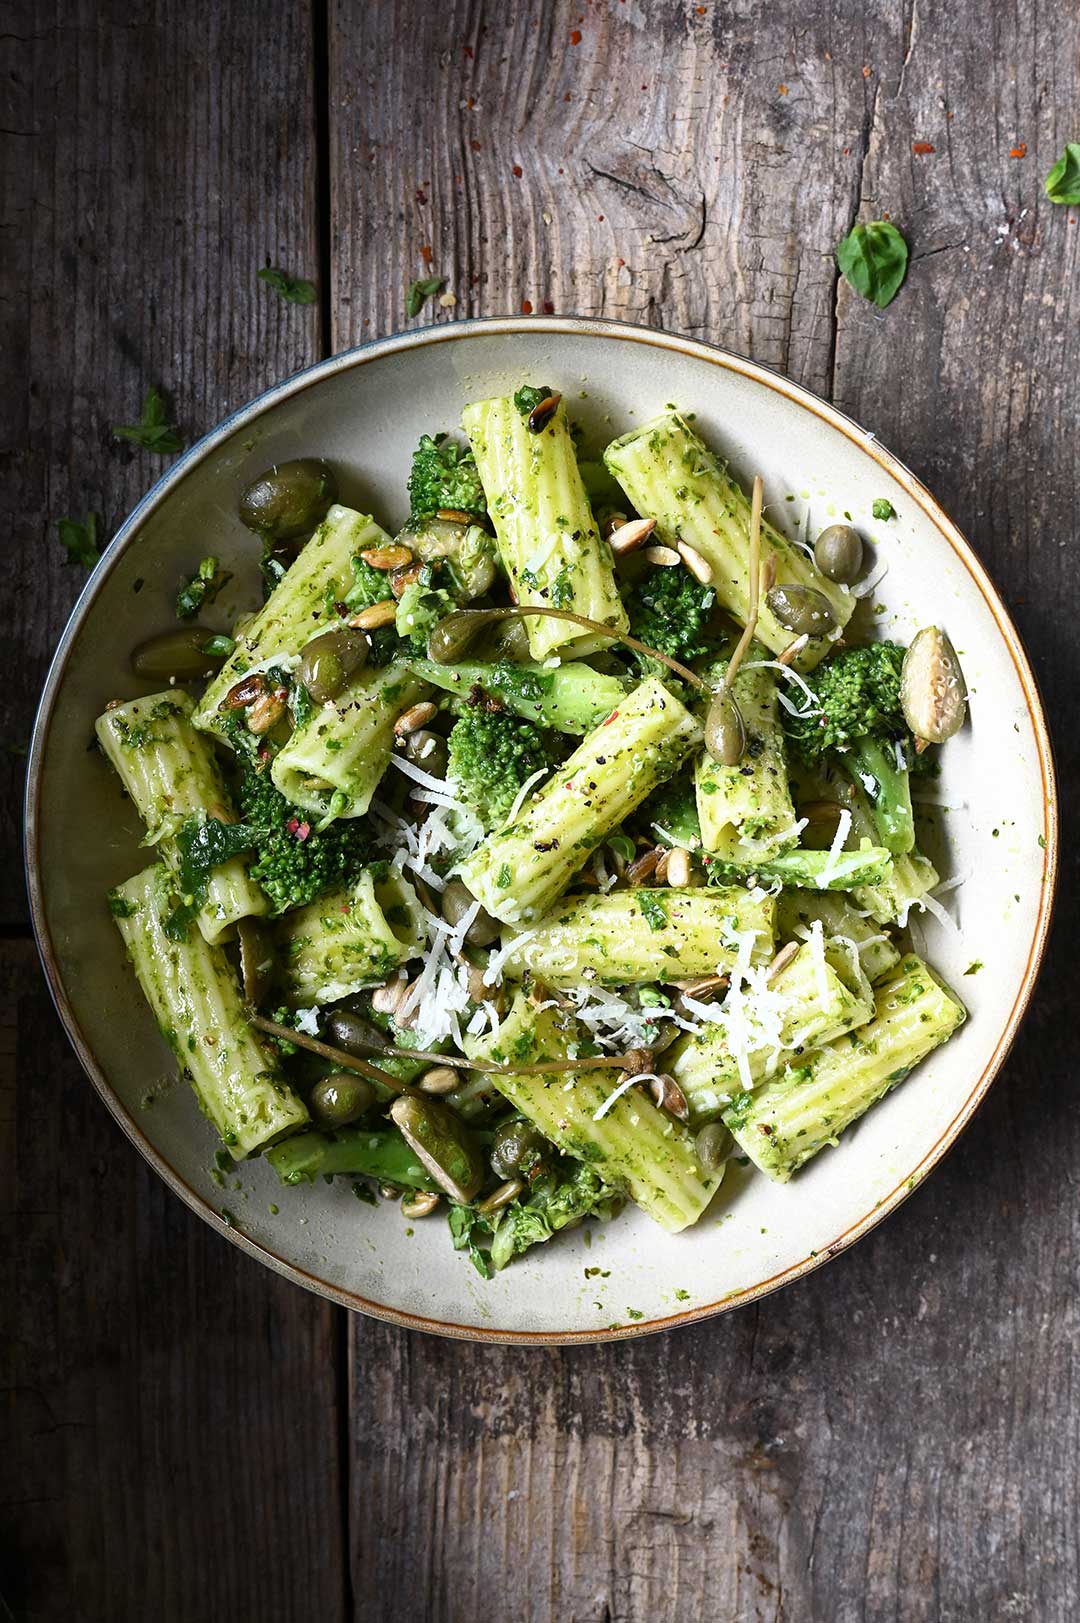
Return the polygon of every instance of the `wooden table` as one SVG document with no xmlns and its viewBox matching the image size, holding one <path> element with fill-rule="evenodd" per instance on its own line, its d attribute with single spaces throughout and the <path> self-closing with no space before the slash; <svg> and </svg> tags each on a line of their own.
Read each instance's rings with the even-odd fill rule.
<svg viewBox="0 0 1080 1623">
<path fill-rule="evenodd" d="M 601 313 L 709 338 L 782 369 L 878 432 L 940 495 L 993 571 L 1028 643 L 1056 728 L 1066 808 L 1079 789 L 1077 376 L 1080 369 L 1080 211 L 1049 206 L 1041 182 L 1065 140 L 1080 138 L 1080 12 L 1024 0 L 681 2 L 669 0 L 442 1 L 228 0 L 192 7 L 159 0 L 9 0 L 0 46 L 3 63 L 3 501 L 6 511 L 2 900 L 3 1109 L 0 1113 L 5 1498 L 0 1589 L 15 1616 L 36 1620 L 619 1620 L 1074 1620 L 1079 1614 L 1077 1500 L 1080 1320 L 1075 1017 L 1076 861 L 1067 855 L 1054 951 L 1023 1033 L 990 1099 L 949 1160 L 894 1218 L 825 1271 L 755 1306 L 684 1332 L 616 1347 L 534 1352 L 434 1341 L 345 1314 L 260 1269 L 193 1217 L 144 1166 L 86 1084 L 53 1016 L 28 933 L 17 847 L 23 747 L 48 657 L 84 577 L 56 544 L 56 519 L 96 509 L 111 529 L 167 464 L 110 436 L 158 382 L 189 440 L 274 380 L 319 357 L 405 325 L 404 289 L 415 276 L 446 275 L 454 309 L 432 303 L 419 320 L 516 311 Z M 838 282 L 832 248 L 855 218 L 886 213 L 902 224 L 913 249 L 908 285 L 884 316 Z M 318 307 L 288 305 L 255 277 L 268 261 L 318 280 Z"/>
</svg>

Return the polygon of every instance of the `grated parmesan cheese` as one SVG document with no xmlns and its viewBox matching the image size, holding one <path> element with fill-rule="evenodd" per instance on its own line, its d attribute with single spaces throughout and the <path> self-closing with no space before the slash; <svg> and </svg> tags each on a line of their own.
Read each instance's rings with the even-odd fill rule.
<svg viewBox="0 0 1080 1623">
<path fill-rule="evenodd" d="M 837 828 L 830 846 L 827 858 L 817 882 L 817 889 L 827 889 L 830 881 L 834 877 L 839 859 L 851 830 L 853 820 L 851 811 L 843 807 L 839 814 Z M 820 919 L 816 923 L 820 930 Z"/>
</svg>

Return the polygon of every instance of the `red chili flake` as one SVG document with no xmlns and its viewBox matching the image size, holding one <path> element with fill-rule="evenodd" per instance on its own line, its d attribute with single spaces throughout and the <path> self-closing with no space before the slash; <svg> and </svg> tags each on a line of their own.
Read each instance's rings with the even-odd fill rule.
<svg viewBox="0 0 1080 1623">
<path fill-rule="evenodd" d="M 605 720 L 602 725 L 606 726 L 611 724 L 618 717 L 619 713 L 616 708 Z"/>
<path fill-rule="evenodd" d="M 626 263 L 623 258 L 618 258 L 617 262 L 618 268 L 624 268 Z"/>
<path fill-rule="evenodd" d="M 469 96 L 466 103 L 468 110 L 473 110 L 475 107 L 475 97 Z"/>
<path fill-rule="evenodd" d="M 924 155 L 933 154 L 935 150 L 933 144 L 923 141 L 917 141 L 912 143 L 912 150 L 915 155 Z"/>
<path fill-rule="evenodd" d="M 576 29 L 570 33 L 570 43 L 575 46 L 581 42 L 582 36 L 580 30 Z"/>
<path fill-rule="evenodd" d="M 551 315 L 554 314 L 555 306 L 551 300 L 544 300 L 542 306 L 544 313 Z"/>
<path fill-rule="evenodd" d="M 287 831 L 291 834 L 295 835 L 299 827 L 299 820 L 294 816 L 287 822 Z"/>
<path fill-rule="evenodd" d="M 420 248 L 420 255 L 425 265 L 430 267 L 432 260 L 432 249 L 430 245 L 422 245 Z"/>
<path fill-rule="evenodd" d="M 470 141 L 470 147 L 472 150 L 477 152 L 481 150 L 481 143 L 479 139 L 473 138 Z"/>
<path fill-rule="evenodd" d="M 1025 157 L 1027 150 L 1026 143 L 1021 143 L 1010 149 L 1009 157 L 1018 159 Z"/>
<path fill-rule="evenodd" d="M 427 204 L 427 197 L 423 190 L 417 188 L 415 195 L 415 199 L 418 204 L 423 205 Z"/>
<path fill-rule="evenodd" d="M 850 155 L 851 147 L 842 147 L 842 155 Z"/>
<path fill-rule="evenodd" d="M 697 15 L 705 15 L 707 9 L 703 6 L 697 6 L 695 9 Z"/>
<path fill-rule="evenodd" d="M 512 167 L 512 173 L 515 178 L 521 178 L 523 173 L 522 167 L 515 163 Z"/>
<path fill-rule="evenodd" d="M 533 306 L 531 301 L 527 299 L 523 299 L 521 302 L 521 313 L 528 315 L 533 312 Z"/>
<path fill-rule="evenodd" d="M 599 214 L 597 217 L 598 222 L 603 222 L 605 218 L 603 214 Z"/>
<path fill-rule="evenodd" d="M 474 60 L 474 52 L 472 47 L 466 44 L 463 47 L 463 51 L 466 58 L 470 60 Z"/>
<path fill-rule="evenodd" d="M 862 71 L 864 79 L 868 79 L 871 75 L 873 70 L 869 65 L 864 65 Z"/>
<path fill-rule="evenodd" d="M 343 903 L 339 905 L 339 911 L 343 914 L 348 914 L 350 910 L 350 903 Z"/>
<path fill-rule="evenodd" d="M 311 825 L 306 821 L 300 823 L 296 831 L 296 838 L 301 842 L 305 841 L 311 833 Z"/>
</svg>

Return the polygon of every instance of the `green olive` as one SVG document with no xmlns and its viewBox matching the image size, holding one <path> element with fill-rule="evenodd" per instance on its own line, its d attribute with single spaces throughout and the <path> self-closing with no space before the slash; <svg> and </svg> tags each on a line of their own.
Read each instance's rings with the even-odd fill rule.
<svg viewBox="0 0 1080 1623">
<path fill-rule="evenodd" d="M 171 677 L 184 680 L 202 677 L 219 668 L 227 657 L 231 644 L 222 653 L 206 653 L 206 647 L 211 646 L 216 634 L 204 627 L 186 626 L 154 636 L 137 646 L 130 657 L 133 670 L 140 676 L 152 680 L 166 680 Z"/>
<path fill-rule="evenodd" d="M 863 543 L 855 529 L 848 524 L 836 524 L 828 527 L 818 535 L 814 548 L 816 566 L 824 576 L 833 582 L 850 585 L 858 579 L 863 563 Z"/>
<path fill-rule="evenodd" d="M 338 1009 L 330 1016 L 327 1027 L 328 1041 L 331 1045 L 357 1057 L 364 1057 L 386 1046 L 387 1038 L 375 1025 L 356 1013 L 346 1009 Z"/>
<path fill-rule="evenodd" d="M 820 637 L 834 629 L 837 622 L 831 605 L 825 595 L 815 588 L 798 585 L 781 585 L 771 589 L 765 598 L 768 607 L 779 624 L 795 636 Z"/>
<path fill-rule="evenodd" d="M 337 482 L 331 467 L 321 459 L 303 458 L 275 464 L 258 476 L 242 493 L 238 508 L 239 516 L 244 525 L 271 542 L 278 543 L 296 539 L 313 531 L 322 520 L 337 497 Z"/>
<path fill-rule="evenodd" d="M 453 594 L 458 602 L 463 604 L 485 595 L 495 585 L 496 569 L 493 538 L 481 526 L 432 516 L 406 528 L 395 538 L 423 562 L 445 562 L 448 568 Z"/>
<path fill-rule="evenodd" d="M 729 691 L 723 688 L 713 697 L 707 713 L 705 725 L 705 743 L 708 753 L 722 765 L 730 767 L 738 765 L 746 749 L 747 738 L 744 720 L 737 704 Z"/>
<path fill-rule="evenodd" d="M 322 704 L 335 699 L 355 673 L 363 667 L 370 654 L 370 642 L 362 631 L 343 626 L 323 632 L 304 646 L 299 671 L 300 678 L 315 703 Z"/>
<path fill-rule="evenodd" d="M 435 625 L 429 636 L 427 650 L 429 658 L 438 663 L 451 664 L 463 659 L 478 635 L 495 617 L 486 610 L 461 610 L 445 617 Z"/>
<path fill-rule="evenodd" d="M 377 1090 L 370 1081 L 360 1075 L 339 1070 L 324 1077 L 313 1088 L 309 1102 L 312 1115 L 319 1124 L 331 1128 L 341 1127 L 353 1122 L 371 1110 L 378 1100 Z"/>
<path fill-rule="evenodd" d="M 444 778 L 448 767 L 448 745 L 445 739 L 427 729 L 419 729 L 406 737 L 404 749 L 405 757 L 435 778 Z"/>
<path fill-rule="evenodd" d="M 498 1177 L 507 1180 L 532 1172 L 543 1159 L 549 1143 L 530 1122 L 520 1117 L 501 1124 L 495 1131 L 490 1153 L 491 1166 Z"/>
<path fill-rule="evenodd" d="M 478 1141 L 450 1107 L 434 1097 L 401 1096 L 391 1105 L 390 1116 L 433 1180 L 457 1202 L 468 1205 L 475 1197 L 484 1181 L 485 1163 Z"/>
<path fill-rule="evenodd" d="M 476 905 L 476 900 L 461 879 L 448 880 L 441 899 L 441 909 L 443 917 L 451 926 L 455 926 Z M 501 925 L 481 907 L 465 935 L 465 942 L 470 946 L 483 947 L 491 944 L 500 935 Z"/>
<path fill-rule="evenodd" d="M 718 1173 L 726 1160 L 731 1143 L 731 1136 L 726 1127 L 720 1122 L 712 1122 L 703 1127 L 697 1134 L 695 1140 L 695 1151 L 702 1170 L 708 1177 Z"/>
</svg>

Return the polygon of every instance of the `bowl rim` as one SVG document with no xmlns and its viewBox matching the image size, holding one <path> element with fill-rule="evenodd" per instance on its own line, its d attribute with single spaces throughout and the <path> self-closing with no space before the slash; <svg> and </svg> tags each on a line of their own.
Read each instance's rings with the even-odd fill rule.
<svg viewBox="0 0 1080 1623">
<path fill-rule="evenodd" d="M 28 756 L 24 810 L 26 880 L 33 930 L 49 992 L 72 1046 L 95 1089 L 126 1135 L 177 1196 L 241 1250 L 295 1283 L 339 1305 L 402 1327 L 480 1343 L 535 1346 L 612 1342 L 660 1332 L 704 1320 L 756 1300 L 822 1266 L 875 1227 L 913 1192 L 953 1145 L 984 1098 L 1004 1062 L 1029 1003 L 1045 953 L 1058 874 L 1059 812 L 1052 742 L 1036 680 L 1018 632 L 988 574 L 963 534 L 920 480 L 902 462 L 838 408 L 773 369 L 707 342 L 631 323 L 579 316 L 502 316 L 445 322 L 369 341 L 304 368 L 266 389 L 196 441 L 154 484 L 126 518 L 89 577 L 72 610 L 50 663 L 35 719 Z M 753 380 L 805 409 L 858 445 L 906 490 L 961 561 L 986 603 L 1011 658 L 1024 696 L 1037 745 L 1043 802 L 1043 861 L 1039 906 L 1025 969 L 991 1055 L 966 1097 L 937 1140 L 896 1187 L 822 1249 L 749 1286 L 709 1303 L 634 1324 L 591 1330 L 524 1331 L 450 1323 L 390 1307 L 321 1279 L 224 1221 L 219 1213 L 174 1170 L 117 1096 L 91 1050 L 64 987 L 46 913 L 40 863 L 41 779 L 53 716 L 74 642 L 98 595 L 145 522 L 189 472 L 238 431 L 274 405 L 334 375 L 402 351 L 485 336 L 540 332 L 639 343 L 671 350 Z"/>
</svg>

